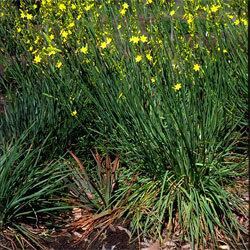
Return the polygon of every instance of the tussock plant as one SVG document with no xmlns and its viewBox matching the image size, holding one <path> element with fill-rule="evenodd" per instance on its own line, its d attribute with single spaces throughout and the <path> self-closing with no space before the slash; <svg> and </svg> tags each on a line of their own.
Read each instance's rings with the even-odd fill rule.
<svg viewBox="0 0 250 250">
<path fill-rule="evenodd" d="M 117 155 L 113 161 L 111 159 L 108 155 L 104 158 L 97 152 L 93 154 L 97 167 L 95 171 L 95 175 L 92 177 L 90 173 L 86 169 L 81 162 L 77 156 L 71 151 L 70 154 L 74 158 L 78 165 L 79 169 L 75 167 L 72 168 L 73 176 L 73 182 L 71 188 L 71 193 L 75 198 L 82 199 L 83 205 L 87 205 L 89 209 L 97 212 L 107 208 L 111 208 L 111 206 L 113 199 L 114 190 L 118 183 L 117 176 L 117 170 L 119 166 L 119 158 Z"/>
<path fill-rule="evenodd" d="M 63 186 L 63 181 L 68 175 L 65 164 L 58 162 L 51 162 L 42 165 L 39 159 L 42 148 L 38 149 L 32 147 L 32 142 L 28 143 L 27 140 L 28 131 L 20 136 L 19 140 L 10 142 L 3 145 L 1 149 L 0 160 L 0 234 L 7 242 L 9 239 L 11 234 L 16 235 L 20 242 L 24 241 L 29 243 L 34 246 L 42 247 L 39 243 L 38 236 L 26 228 L 27 222 L 34 226 L 40 223 L 39 218 L 41 215 L 50 214 L 51 211 L 58 211 L 59 209 L 63 209 L 63 205 L 54 199 L 53 200 L 53 195 L 59 194 L 62 190 Z"/>
<path fill-rule="evenodd" d="M 104 230 L 123 215 L 123 207 L 124 201 L 116 196 L 117 186 L 119 182 L 118 177 L 119 157 L 117 156 L 112 159 L 108 154 L 104 157 L 99 154 L 98 152 L 92 153 L 96 164 L 96 169 L 86 168 L 77 156 L 71 151 L 69 152 L 76 162 L 76 164 L 69 164 L 72 173 L 70 177 L 69 191 L 71 200 L 81 208 L 79 217 L 71 226 L 72 230 L 78 230 L 83 231 L 80 229 L 85 228 L 85 232 L 82 232 L 81 238 L 76 240 L 77 242 L 89 236 L 93 231 L 93 229 L 100 229 L 96 237 Z"/>
</svg>

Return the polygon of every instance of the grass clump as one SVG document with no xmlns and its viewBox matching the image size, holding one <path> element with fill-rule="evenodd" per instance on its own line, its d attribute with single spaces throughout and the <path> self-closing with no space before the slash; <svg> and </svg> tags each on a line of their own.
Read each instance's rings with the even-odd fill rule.
<svg viewBox="0 0 250 250">
<path fill-rule="evenodd" d="M 56 200 L 53 196 L 62 193 L 64 181 L 68 174 L 66 167 L 63 162 L 48 162 L 41 165 L 40 156 L 42 148 L 33 148 L 32 142 L 27 143 L 28 132 L 23 133 L 18 140 L 6 143 L 1 147 L 0 162 L 0 234 L 6 241 L 10 240 L 8 236 L 16 232 L 17 238 L 19 237 L 38 246 L 41 246 L 36 236 L 36 234 L 27 229 L 26 225 L 29 224 L 37 227 L 40 222 L 39 218 L 45 214 L 50 215 L 51 211 L 57 211 L 65 208 L 65 204 Z"/>
</svg>

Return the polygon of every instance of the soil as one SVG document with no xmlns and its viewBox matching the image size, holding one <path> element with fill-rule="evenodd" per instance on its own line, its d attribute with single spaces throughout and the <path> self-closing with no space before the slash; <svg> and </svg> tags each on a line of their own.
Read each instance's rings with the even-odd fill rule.
<svg viewBox="0 0 250 250">
<path fill-rule="evenodd" d="M 49 250 L 135 250 L 139 249 L 139 242 L 136 240 L 130 240 L 130 238 L 128 234 L 123 230 L 116 229 L 115 231 L 108 229 L 106 232 L 101 235 L 98 239 L 94 240 L 93 241 L 94 236 L 89 238 L 88 240 L 84 240 L 78 244 L 74 244 L 72 241 L 72 236 L 60 236 L 53 239 L 49 241 L 47 241 L 46 246 L 47 246 Z"/>
<path fill-rule="evenodd" d="M 41 240 L 41 244 L 45 247 L 46 250 L 139 250 L 139 242 L 136 238 L 130 239 L 129 234 L 125 230 L 121 230 L 117 228 L 113 229 L 109 229 L 104 232 L 96 239 L 95 234 L 91 235 L 88 239 L 82 239 L 77 245 L 75 240 L 73 239 L 77 238 L 73 235 L 67 234 L 61 235 L 57 233 L 50 235 L 50 237 L 46 239 L 45 238 Z M 9 240 L 0 236 L 0 250 L 19 250 L 23 249 L 16 243 L 19 243 L 14 240 L 14 237 L 8 237 Z M 23 245 L 25 250 L 35 250 L 39 248 L 33 248 L 23 241 Z"/>
</svg>

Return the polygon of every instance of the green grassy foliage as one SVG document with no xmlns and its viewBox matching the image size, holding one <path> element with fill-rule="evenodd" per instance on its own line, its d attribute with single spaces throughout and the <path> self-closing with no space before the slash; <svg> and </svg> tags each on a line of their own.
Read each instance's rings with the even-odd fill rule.
<svg viewBox="0 0 250 250">
<path fill-rule="evenodd" d="M 65 179 L 69 174 L 64 163 L 61 161 L 53 162 L 51 161 L 41 164 L 40 155 L 43 149 L 44 145 L 41 145 L 40 148 L 33 148 L 33 141 L 27 142 L 28 132 L 21 134 L 18 140 L 3 144 L 1 148 L 0 159 L 0 231 L 2 236 L 5 235 L 3 230 L 9 228 L 13 229 L 19 234 L 37 244 L 36 236 L 35 238 L 21 223 L 29 223 L 36 226 L 39 222 L 39 217 L 46 214 L 50 215 L 51 211 L 57 211 L 68 207 L 55 199 L 55 195 L 61 194 L 64 188 Z"/>
<path fill-rule="evenodd" d="M 244 229 L 237 220 L 235 213 L 243 213 L 239 199 L 227 191 L 227 186 L 235 182 L 235 176 L 241 176 L 246 153 L 244 146 L 247 124 L 247 50 L 248 28 L 246 0 L 238 4 L 234 1 L 185 1 L 181 4 L 174 1 L 129 1 L 120 3 L 116 1 L 53 1 L 44 0 L 38 10 L 38 6 L 26 3 L 18 10 L 6 3 L 2 3 L 3 8 L 1 18 L 3 25 L 0 29 L 0 63 L 4 65 L 4 73 L 1 79 L 7 105 L 4 114 L 0 114 L 2 142 L 6 142 L 13 136 L 17 139 L 34 122 L 30 135 L 35 135 L 35 149 L 24 156 L 14 146 L 10 161 L 18 161 L 18 171 L 34 174 L 30 169 L 39 151 L 39 144 L 49 135 L 47 142 L 49 151 L 54 152 L 49 158 L 58 157 L 69 144 L 74 144 L 76 155 L 83 154 L 82 158 L 90 159 L 90 150 L 95 147 L 102 153 L 119 154 L 123 165 L 119 170 L 118 187 L 113 191 L 110 168 L 97 161 L 98 167 L 95 171 L 90 163 L 84 172 L 74 170 L 69 178 L 76 195 L 83 204 L 97 212 L 120 206 L 120 214 L 130 219 L 133 231 L 156 237 L 161 236 L 163 231 L 169 236 L 178 228 L 182 239 L 203 247 L 209 242 L 215 244 L 224 238 L 235 247 Z M 51 168 L 53 164 L 45 164 L 46 178 L 56 178 L 64 172 Z M 9 172 L 12 166 L 5 152 L 2 156 L 4 164 L 2 170 Z M 55 188 L 52 184 L 41 189 L 45 194 Z M 17 213 L 26 214 L 22 207 L 15 205 Z M 5 181 L 12 183 L 15 177 L 6 177 Z M 90 192 L 96 199 L 89 199 Z M 20 157 L 27 160 L 19 161 Z M 38 185 L 42 185 L 38 178 Z"/>
</svg>

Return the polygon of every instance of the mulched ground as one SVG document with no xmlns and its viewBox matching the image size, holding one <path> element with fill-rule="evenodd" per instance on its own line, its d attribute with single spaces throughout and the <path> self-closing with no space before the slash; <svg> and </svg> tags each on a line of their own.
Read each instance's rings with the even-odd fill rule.
<svg viewBox="0 0 250 250">
<path fill-rule="evenodd" d="M 129 235 L 123 230 L 116 229 L 115 231 L 108 229 L 107 231 L 103 233 L 100 237 L 92 242 L 93 238 L 93 237 L 88 238 L 88 240 L 83 240 L 80 244 L 76 244 L 76 246 L 72 241 L 72 236 L 66 236 L 52 237 L 49 242 L 48 240 L 46 246 L 47 246 L 49 250 L 105 250 L 139 250 L 139 244 L 138 240 L 135 239 L 131 240 L 130 239 Z"/>
<path fill-rule="evenodd" d="M 129 235 L 125 231 L 121 230 L 111 231 L 113 230 L 109 229 L 103 234 L 99 238 L 92 241 L 93 237 L 89 237 L 87 241 L 83 239 L 80 243 L 76 244 L 72 241 L 73 236 L 57 236 L 55 235 L 46 240 L 42 240 L 42 243 L 47 250 L 139 250 L 139 243 L 137 239 L 130 240 Z M 0 236 L 0 250 L 9 249 L 21 250 L 21 246 L 20 248 L 13 238 L 13 242 L 5 239 Z M 23 241 L 24 249 L 27 250 L 34 250 L 34 249 Z"/>
<path fill-rule="evenodd" d="M 139 238 L 131 238 L 131 234 L 126 228 L 127 226 L 120 224 L 112 225 L 101 233 L 98 238 L 95 238 L 95 234 L 93 233 L 86 239 L 82 239 L 79 244 L 75 244 L 76 240 L 80 238 L 81 235 L 76 231 L 69 231 L 65 229 L 61 231 L 57 231 L 49 234 L 51 236 L 43 239 L 42 242 L 46 250 L 140 250 L 187 250 L 191 250 L 190 244 L 181 242 L 178 239 L 170 241 L 164 241 L 162 245 L 149 239 L 141 239 L 139 243 Z M 238 179 L 236 186 L 232 192 L 237 193 L 240 198 L 242 199 L 243 205 L 249 208 L 249 194 L 248 190 L 249 184 L 249 179 Z M 8 241 L 0 235 L 0 250 L 20 250 L 23 248 L 17 246 L 17 242 L 13 236 L 7 234 L 9 239 Z M 238 250 L 250 249 L 249 240 L 249 235 L 244 235 L 246 248 L 242 245 L 238 245 Z M 245 216 L 242 220 L 242 224 L 247 228 L 249 228 L 249 218 Z M 35 230 L 40 236 L 47 231 L 43 228 Z M 32 248 L 23 242 L 25 250 L 38 250 L 38 248 Z M 221 245 L 221 249 L 229 250 L 231 248 L 226 245 Z M 213 250 L 212 248 L 206 250 Z"/>
</svg>

